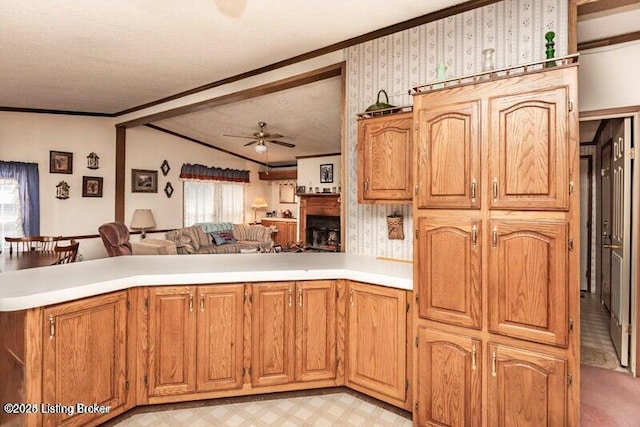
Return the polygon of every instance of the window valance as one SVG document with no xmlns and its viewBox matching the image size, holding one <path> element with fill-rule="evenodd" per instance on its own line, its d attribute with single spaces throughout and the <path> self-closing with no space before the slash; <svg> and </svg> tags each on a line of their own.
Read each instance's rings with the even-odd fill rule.
<svg viewBox="0 0 640 427">
<path fill-rule="evenodd" d="M 182 165 L 180 176 L 181 179 L 211 180 L 218 181 L 238 182 L 249 183 L 249 175 L 250 171 L 246 170 L 238 170 L 226 168 L 210 167 L 197 164 L 187 164 Z"/>
</svg>

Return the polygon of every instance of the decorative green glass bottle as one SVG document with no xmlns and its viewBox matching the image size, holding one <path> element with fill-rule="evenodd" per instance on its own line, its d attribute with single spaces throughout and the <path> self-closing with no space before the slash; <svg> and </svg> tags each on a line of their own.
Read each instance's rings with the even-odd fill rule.
<svg viewBox="0 0 640 427">
<path fill-rule="evenodd" d="M 555 50 L 554 48 L 555 44 L 554 40 L 555 36 L 555 32 L 550 31 L 545 34 L 546 44 L 546 59 L 549 60 L 555 57 Z M 551 67 L 556 66 L 556 61 L 548 61 L 545 63 L 545 67 Z"/>
</svg>

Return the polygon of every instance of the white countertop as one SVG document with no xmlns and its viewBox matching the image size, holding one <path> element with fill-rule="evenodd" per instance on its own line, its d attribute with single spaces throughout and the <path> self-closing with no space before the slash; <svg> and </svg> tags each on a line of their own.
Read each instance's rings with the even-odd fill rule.
<svg viewBox="0 0 640 427">
<path fill-rule="evenodd" d="M 347 279 L 409 290 L 413 288 L 412 272 L 413 264 L 404 262 L 383 260 L 370 256 L 339 253 L 279 253 L 275 254 L 240 254 L 123 256 L 40 268 L 0 273 L 0 311 L 14 311 L 54 304 L 139 286 L 160 285 L 279 281 L 290 280 Z"/>
</svg>

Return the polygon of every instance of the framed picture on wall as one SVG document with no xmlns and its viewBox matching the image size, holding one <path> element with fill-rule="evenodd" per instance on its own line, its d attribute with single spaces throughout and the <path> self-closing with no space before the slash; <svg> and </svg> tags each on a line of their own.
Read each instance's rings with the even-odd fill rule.
<svg viewBox="0 0 640 427">
<path fill-rule="evenodd" d="M 158 174 L 157 170 L 148 170 L 132 169 L 131 182 L 131 191 L 134 193 L 158 193 Z"/>
<path fill-rule="evenodd" d="M 54 151 L 50 151 L 50 173 L 73 174 L 73 153 L 69 152 Z"/>
<path fill-rule="evenodd" d="M 320 167 L 320 182 L 323 183 L 332 183 L 333 181 L 333 164 L 321 164 Z"/>
<path fill-rule="evenodd" d="M 103 177 L 95 177 L 83 176 L 82 193 L 82 197 L 103 197 Z"/>
</svg>

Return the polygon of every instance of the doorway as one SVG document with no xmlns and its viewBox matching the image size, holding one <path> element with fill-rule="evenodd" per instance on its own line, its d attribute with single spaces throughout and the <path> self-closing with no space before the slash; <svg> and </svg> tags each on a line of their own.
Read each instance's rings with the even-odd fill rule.
<svg viewBox="0 0 640 427">
<path fill-rule="evenodd" d="M 637 258 L 638 171 L 634 169 L 634 121 L 638 120 L 636 115 L 627 117 L 605 117 L 581 121 L 580 182 L 581 278 L 581 358 L 583 363 L 613 369 L 627 370 L 635 374 L 636 362 L 636 334 L 631 325 L 636 323 L 637 304 L 636 299 L 636 265 L 630 260 Z"/>
</svg>

